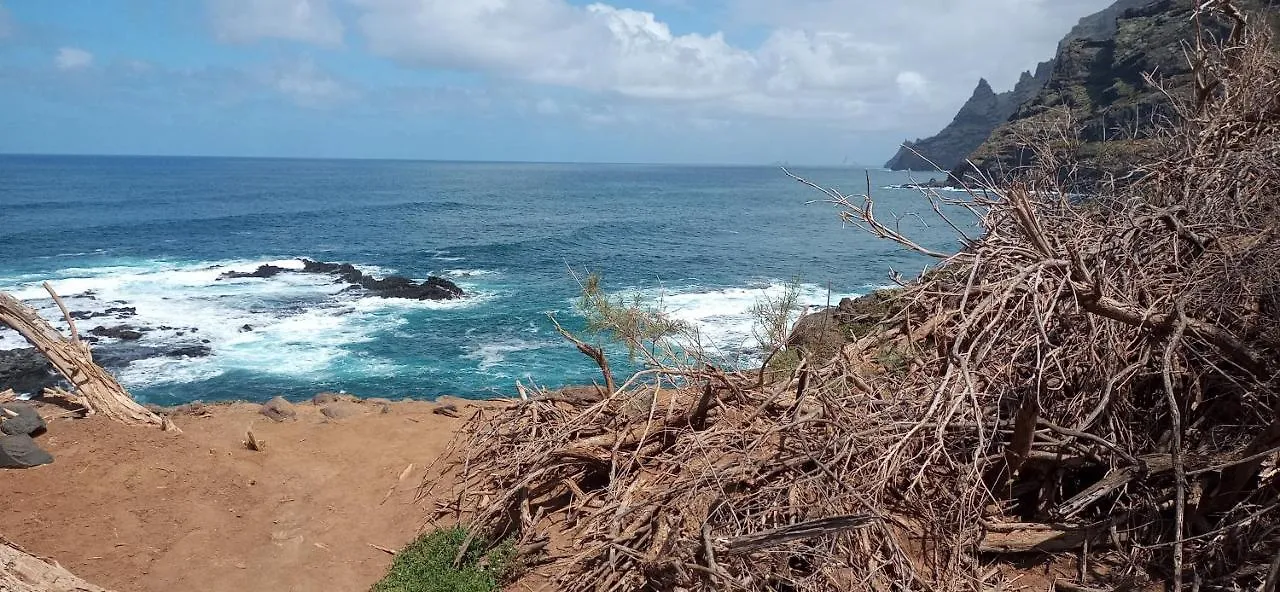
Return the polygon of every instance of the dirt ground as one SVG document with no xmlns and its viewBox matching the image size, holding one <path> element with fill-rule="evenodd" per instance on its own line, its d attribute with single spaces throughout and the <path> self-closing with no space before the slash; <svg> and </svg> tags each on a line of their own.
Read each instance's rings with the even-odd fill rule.
<svg viewBox="0 0 1280 592">
<path fill-rule="evenodd" d="M 362 403 L 360 415 L 330 420 L 310 403 L 296 405 L 297 420 L 276 423 L 260 414 L 258 404 L 212 406 L 207 414 L 174 416 L 182 435 L 122 426 L 100 418 L 54 420 L 38 442 L 55 456 L 55 464 L 25 470 L 0 470 L 0 532 L 32 553 L 50 558 L 90 582 L 121 592 L 200 591 L 364 591 L 382 577 L 392 556 L 374 546 L 398 550 L 426 526 L 432 500 L 414 501 L 427 467 L 447 448 L 462 420 L 431 413 L 438 403 L 396 402 L 383 414 L 381 405 Z M 243 443 L 251 425 L 256 437 L 268 442 L 264 452 L 249 451 Z M 454 400 L 464 417 L 474 411 Z"/>
</svg>

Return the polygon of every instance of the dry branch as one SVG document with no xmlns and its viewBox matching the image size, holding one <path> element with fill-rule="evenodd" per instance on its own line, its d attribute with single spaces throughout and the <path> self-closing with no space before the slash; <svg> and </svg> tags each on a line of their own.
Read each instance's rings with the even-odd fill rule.
<svg viewBox="0 0 1280 592">
<path fill-rule="evenodd" d="M 468 422 L 455 459 L 460 477 L 456 508 L 483 536 L 528 542 L 557 531 L 571 543 L 544 561 L 557 588 L 572 591 L 661 589 L 914 590 L 957 592 L 1013 588 L 1000 564 L 1012 553 L 1077 553 L 1081 583 L 1117 589 L 1153 581 L 1212 590 L 1256 590 L 1280 580 L 1280 457 L 1280 267 L 1280 61 L 1264 31 L 1243 28 L 1229 1 L 1212 0 L 1197 17 L 1236 23 L 1228 46 L 1200 43 L 1190 53 L 1204 92 L 1174 104 L 1179 119 L 1155 139 L 1158 157 L 1120 186 L 1087 197 L 1069 193 L 1075 165 L 1047 147 L 1026 179 L 1004 187 L 975 187 L 963 196 L 925 195 L 939 214 L 959 210 L 978 214 L 979 231 L 961 237 L 964 249 L 951 256 L 924 247 L 877 218 L 872 196 L 848 196 L 813 183 L 851 225 L 941 261 L 939 267 L 902 289 L 894 310 L 831 360 L 805 360 L 798 371 L 769 383 L 761 372 L 724 372 L 702 365 L 656 366 L 591 400 L 536 396 Z M 1070 131 L 1047 130 L 1044 141 L 1071 144 Z M 1059 581 L 1056 589 L 1086 589 Z"/>
</svg>

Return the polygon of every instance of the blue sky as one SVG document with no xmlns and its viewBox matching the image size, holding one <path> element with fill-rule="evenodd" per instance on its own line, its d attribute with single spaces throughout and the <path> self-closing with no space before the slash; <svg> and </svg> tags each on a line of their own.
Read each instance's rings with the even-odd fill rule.
<svg viewBox="0 0 1280 592">
<path fill-rule="evenodd" d="M 1051 56 L 1057 41 L 1077 19 L 1110 3 L 1106 0 L 623 0 L 610 3 L 563 0 L 0 0 L 0 153 L 154 154 L 555 161 L 838 164 L 883 162 L 903 139 L 930 135 L 946 123 L 983 75 L 1000 91 L 1012 85 L 1020 72 Z"/>
</svg>

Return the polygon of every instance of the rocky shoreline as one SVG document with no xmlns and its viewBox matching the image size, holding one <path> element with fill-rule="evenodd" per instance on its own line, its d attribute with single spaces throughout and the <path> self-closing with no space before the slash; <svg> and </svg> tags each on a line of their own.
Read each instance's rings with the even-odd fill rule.
<svg viewBox="0 0 1280 592">
<path fill-rule="evenodd" d="M 124 301 L 99 302 L 100 310 L 74 309 L 77 301 L 100 301 L 97 293 L 85 292 L 65 298 L 73 308 L 68 314 L 81 328 L 81 340 L 94 346 L 94 360 L 108 370 L 117 371 L 138 360 L 157 358 L 200 358 L 212 355 L 211 341 L 200 336 L 198 327 L 175 327 L 137 322 L 138 309 Z M 344 291 L 362 291 L 379 297 L 415 300 L 452 300 L 465 297 L 465 292 L 453 282 L 433 275 L 420 283 L 404 276 L 392 275 L 379 279 L 365 273 L 349 263 L 329 263 L 303 258 L 301 269 L 265 264 L 250 272 L 228 271 L 218 276 L 217 280 L 252 278 L 268 279 L 286 273 L 320 274 L 332 276 L 335 283 L 350 284 Z M 68 386 L 34 347 L 0 350 L 0 391 L 11 389 L 20 393 L 38 394 L 46 388 Z M 181 339 L 147 340 L 147 334 L 158 331 Z M 238 328 L 241 333 L 254 331 L 254 325 L 246 324 Z"/>
<path fill-rule="evenodd" d="M 302 258 L 303 268 L 300 270 L 265 264 L 250 272 L 230 271 L 222 274 L 218 279 L 233 279 L 254 278 L 267 279 L 286 273 L 328 274 L 336 277 L 335 282 L 352 284 L 349 289 L 362 289 L 374 295 L 386 298 L 401 298 L 417 300 L 447 300 L 460 298 L 465 295 L 462 289 L 450 280 L 436 276 L 429 276 L 424 282 L 416 282 L 408 277 L 392 275 L 380 280 L 366 274 L 349 263 L 333 263 L 321 262 Z"/>
</svg>

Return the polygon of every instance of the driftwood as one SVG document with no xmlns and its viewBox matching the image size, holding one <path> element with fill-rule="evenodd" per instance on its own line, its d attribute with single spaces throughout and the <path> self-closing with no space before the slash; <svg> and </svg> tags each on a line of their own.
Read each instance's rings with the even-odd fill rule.
<svg viewBox="0 0 1280 592">
<path fill-rule="evenodd" d="M 7 592 L 108 592 L 107 590 L 84 581 L 55 563 L 42 560 L 8 544 L 0 537 L 0 590 Z"/>
<path fill-rule="evenodd" d="M 0 292 L 0 323 L 13 328 L 46 357 L 58 372 L 68 380 L 90 410 L 128 425 L 153 425 L 176 430 L 172 423 L 137 403 L 112 375 L 94 362 L 88 345 L 79 340 L 75 325 L 66 308 L 51 286 L 46 282 L 45 287 L 63 312 L 71 330 L 72 338 L 66 338 L 33 309 L 8 293 Z"/>
</svg>

